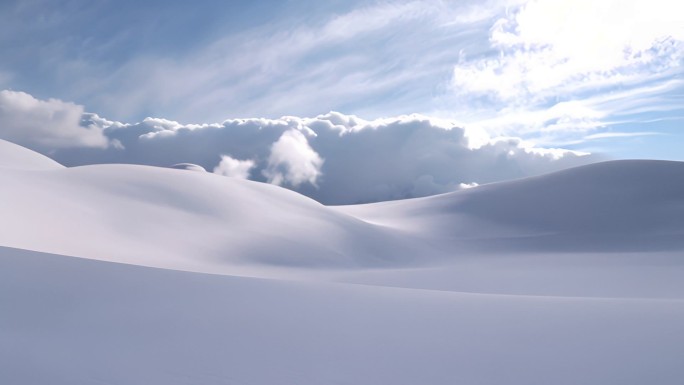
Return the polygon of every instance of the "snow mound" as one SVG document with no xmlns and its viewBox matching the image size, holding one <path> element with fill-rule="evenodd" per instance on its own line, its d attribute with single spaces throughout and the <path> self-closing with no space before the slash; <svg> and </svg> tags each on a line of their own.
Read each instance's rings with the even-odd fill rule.
<svg viewBox="0 0 684 385">
<path fill-rule="evenodd" d="M 0 139 L 0 167 L 7 168 L 11 168 L 29 170 L 46 170 L 63 168 L 63 166 L 51 159 L 45 156 L 16 144 Z"/>
<path fill-rule="evenodd" d="M 684 163 L 659 161 L 614 161 L 580 167 L 538 177 L 486 185 L 449 194 L 418 199 L 345 207 L 326 207 L 302 195 L 277 186 L 200 172 L 179 172 L 166 168 L 130 165 L 99 165 L 65 168 L 34 152 L 0 141 L 9 151 L 3 151 L 3 160 L 17 166 L 0 168 L 0 246 L 12 247 L 103 260 L 183 270 L 248 275 L 255 271 L 262 275 L 263 267 L 350 268 L 401 267 L 436 264 L 481 252 L 513 253 L 533 250 L 549 252 L 684 251 Z M 40 165 L 49 172 L 31 172 Z"/>
<path fill-rule="evenodd" d="M 206 172 L 205 168 L 199 165 L 190 163 L 179 163 L 171 166 L 170 168 L 174 169 L 178 169 L 191 171 L 202 172 Z"/>
<path fill-rule="evenodd" d="M 486 185 L 442 196 L 358 206 L 327 207 L 301 195 L 276 186 L 202 172 L 180 172 L 167 168 L 127 165 L 102 165 L 66 168 L 30 151 L 0 140 L 0 382 L 62 385 L 99 383 L 382 384 L 609 384 L 680 383 L 684 375 L 680 359 L 684 351 L 684 279 L 684 163 L 645 161 L 608 162 L 517 181 Z"/>
<path fill-rule="evenodd" d="M 403 264 L 420 253 L 412 240 L 402 238 L 395 233 L 332 210 L 304 196 L 278 186 L 219 176 L 211 173 L 179 172 L 166 168 L 130 165 L 96 165 L 55 170 L 39 174 L 11 169 L 0 171 L 0 199 L 3 215 L 0 219 L 0 245 L 59 254 L 151 266 L 196 271 L 234 273 L 251 265 L 323 267 L 381 266 Z"/>
<path fill-rule="evenodd" d="M 684 162 L 641 160 L 623 160 L 598 163 L 531 178 L 486 185 L 453 193 L 411 200 L 337 208 L 341 211 L 371 222 L 409 231 L 422 236 L 477 241 L 488 247 L 499 246 L 503 249 L 529 248 L 563 250 L 671 250 L 684 248 Z"/>
</svg>

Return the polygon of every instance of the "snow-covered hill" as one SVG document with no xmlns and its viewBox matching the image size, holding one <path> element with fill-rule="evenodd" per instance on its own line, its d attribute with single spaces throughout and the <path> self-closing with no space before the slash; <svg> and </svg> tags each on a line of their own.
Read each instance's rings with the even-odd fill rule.
<svg viewBox="0 0 684 385">
<path fill-rule="evenodd" d="M 684 250 L 684 162 L 622 161 L 600 163 L 533 178 L 493 184 L 439 196 L 366 205 L 329 208 L 299 194 L 272 185 L 176 169 L 129 165 L 98 165 L 70 168 L 62 167 L 43 156 L 2 141 L 0 164 L 12 166 L 0 169 L 0 207 L 4 215 L 0 223 L 0 245 L 105 260 L 196 271 L 234 273 L 238 266 L 254 263 L 275 266 L 342 267 L 393 267 L 428 264 L 457 257 L 465 251 L 493 250 L 508 253 L 520 250 L 587 251 Z"/>
<path fill-rule="evenodd" d="M 17 384 L 494 384 L 674 384 L 684 381 L 681 359 L 684 350 L 684 163 L 639 161 L 606 162 L 527 179 L 489 185 L 428 198 L 355 206 L 329 207 L 280 187 L 183 169 L 122 165 L 101 165 L 67 168 L 21 147 L 0 140 L 0 383 Z"/>
<path fill-rule="evenodd" d="M 456 241 L 481 249 L 509 252 L 518 250 L 569 251 L 651 251 L 684 250 L 684 162 L 637 160 L 622 160 L 592 164 L 541 176 L 481 186 L 453 193 L 411 200 L 342 207 L 338 210 L 371 222 L 403 230 L 425 238 L 437 238 L 443 242 Z"/>
<path fill-rule="evenodd" d="M 13 143 L 0 139 L 0 168 L 16 168 L 26 170 L 42 170 L 63 168 L 63 166 L 51 159 L 38 153 Z"/>
<path fill-rule="evenodd" d="M 415 241 L 397 236 L 392 232 L 330 209 L 304 196 L 273 185 L 183 170 L 131 165 L 101 165 L 43 170 L 24 169 L 18 163 L 13 169 L 0 169 L 0 206 L 3 216 L 0 220 L 0 245 L 74 256 L 159 267 L 211 272 L 232 272 L 247 263 L 271 265 L 321 267 L 344 266 L 382 266 L 408 264 L 419 252 Z M 32 157 L 26 162 L 30 167 L 37 163 Z"/>
</svg>

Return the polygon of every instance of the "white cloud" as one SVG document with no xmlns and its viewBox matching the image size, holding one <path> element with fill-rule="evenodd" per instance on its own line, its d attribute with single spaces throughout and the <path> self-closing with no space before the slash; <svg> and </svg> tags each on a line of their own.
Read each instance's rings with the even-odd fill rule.
<svg viewBox="0 0 684 385">
<path fill-rule="evenodd" d="M 0 94 L 0 138 L 20 144 L 33 149 L 46 151 L 52 149 L 72 147 L 92 147 L 105 148 L 110 144 L 101 127 L 94 125 L 84 127 L 81 123 L 83 112 L 83 106 L 55 99 L 39 100 L 26 93 L 6 90 L 2 90 Z"/>
<path fill-rule="evenodd" d="M 213 169 L 213 173 L 229 177 L 232 177 L 244 179 L 249 179 L 250 175 L 250 171 L 255 167 L 255 162 L 252 160 L 241 160 L 235 159 L 227 155 L 221 155 L 221 160 L 219 164 Z"/>
<path fill-rule="evenodd" d="M 306 182 L 317 187 L 317 180 L 321 174 L 320 168 L 323 164 L 323 160 L 316 151 L 311 148 L 304 134 L 297 130 L 290 130 L 283 133 L 281 137 L 272 145 L 267 167 L 262 172 L 269 182 L 278 185 L 286 185 L 297 187 Z"/>
<path fill-rule="evenodd" d="M 684 82 L 679 78 L 684 60 L 684 5 L 670 0 L 608 0 L 599 2 L 590 0 L 531 0 L 510 7 L 504 16 L 494 23 L 490 31 L 490 47 L 496 54 L 469 58 L 464 54 L 458 64 L 454 66 L 452 82 L 455 99 L 452 103 L 460 115 L 469 124 L 498 135 L 535 136 L 542 142 L 577 140 L 600 128 L 622 121 L 632 121 L 637 113 L 667 113 L 681 108 L 681 100 L 673 100 L 672 95 L 684 89 Z"/>
<path fill-rule="evenodd" d="M 458 64 L 454 70 L 454 85 L 459 90 L 476 93 L 487 93 L 502 101 L 524 103 L 547 97 L 552 93 L 577 91 L 588 84 L 593 87 L 610 85 L 631 81 L 642 81 L 679 66 L 684 53 L 684 6 L 668 0 L 608 0 L 600 2 L 589 0 L 533 0 L 497 21 L 492 28 L 490 38 L 493 48 L 500 50 L 499 57 Z"/>
<path fill-rule="evenodd" d="M 647 122 L 655 115 L 661 118 L 681 116 L 682 107 L 681 98 L 677 96 L 678 89 L 684 89 L 684 82 L 676 79 L 656 84 L 631 88 L 624 90 L 598 94 L 573 100 L 558 102 L 549 106 L 510 106 L 502 108 L 494 115 L 486 114 L 472 118 L 465 124 L 471 128 L 478 128 L 493 135 L 513 135 L 526 137 L 543 146 L 578 144 L 592 139 L 591 135 L 606 133 L 624 123 Z"/>
<path fill-rule="evenodd" d="M 661 133 L 655 132 L 604 132 L 602 133 L 592 134 L 585 137 L 585 141 L 586 140 L 611 139 L 612 138 L 635 137 L 661 135 Z"/>
<path fill-rule="evenodd" d="M 467 124 L 471 127 L 479 128 L 483 131 L 498 135 L 514 134 L 523 135 L 533 133 L 543 135 L 570 135 L 581 136 L 586 132 L 595 130 L 606 125 L 605 120 L 609 115 L 608 111 L 600 108 L 595 99 L 580 100 L 560 102 L 547 108 L 527 107 L 523 106 L 519 107 L 515 106 L 502 108 L 494 117 L 484 117 Z"/>
</svg>

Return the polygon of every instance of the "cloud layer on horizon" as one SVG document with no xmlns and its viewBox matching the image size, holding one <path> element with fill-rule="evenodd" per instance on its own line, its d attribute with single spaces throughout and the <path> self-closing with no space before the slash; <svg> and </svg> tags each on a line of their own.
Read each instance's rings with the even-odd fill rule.
<svg viewBox="0 0 684 385">
<path fill-rule="evenodd" d="M 452 121 L 417 115 L 409 115 L 370 120 L 334 112 L 310 118 L 287 116 L 277 119 L 254 118 L 229 120 L 213 124 L 183 124 L 165 119 L 151 118 L 132 124 L 111 121 L 91 113 L 83 113 L 83 107 L 53 99 L 43 102 L 27 94 L 4 91 L 1 95 L 0 138 L 16 142 L 43 153 L 68 166 L 102 163 L 129 163 L 168 167 L 180 163 L 197 164 L 220 175 L 250 179 L 279 185 L 300 192 L 326 204 L 350 204 L 425 196 L 457 190 L 479 184 L 530 176 L 596 161 L 599 157 L 567 150 L 538 147 L 517 137 L 491 137 L 483 131 L 463 128 Z"/>
</svg>

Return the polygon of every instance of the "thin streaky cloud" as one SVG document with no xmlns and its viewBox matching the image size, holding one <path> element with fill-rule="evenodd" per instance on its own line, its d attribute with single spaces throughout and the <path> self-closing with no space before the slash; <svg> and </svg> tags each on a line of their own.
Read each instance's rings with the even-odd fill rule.
<svg viewBox="0 0 684 385">
<path fill-rule="evenodd" d="M 633 137 L 644 136 L 663 135 L 663 133 L 655 132 L 603 132 L 605 133 L 600 133 L 588 135 L 583 139 L 588 140 L 605 139 L 612 138 L 616 138 Z"/>
</svg>

